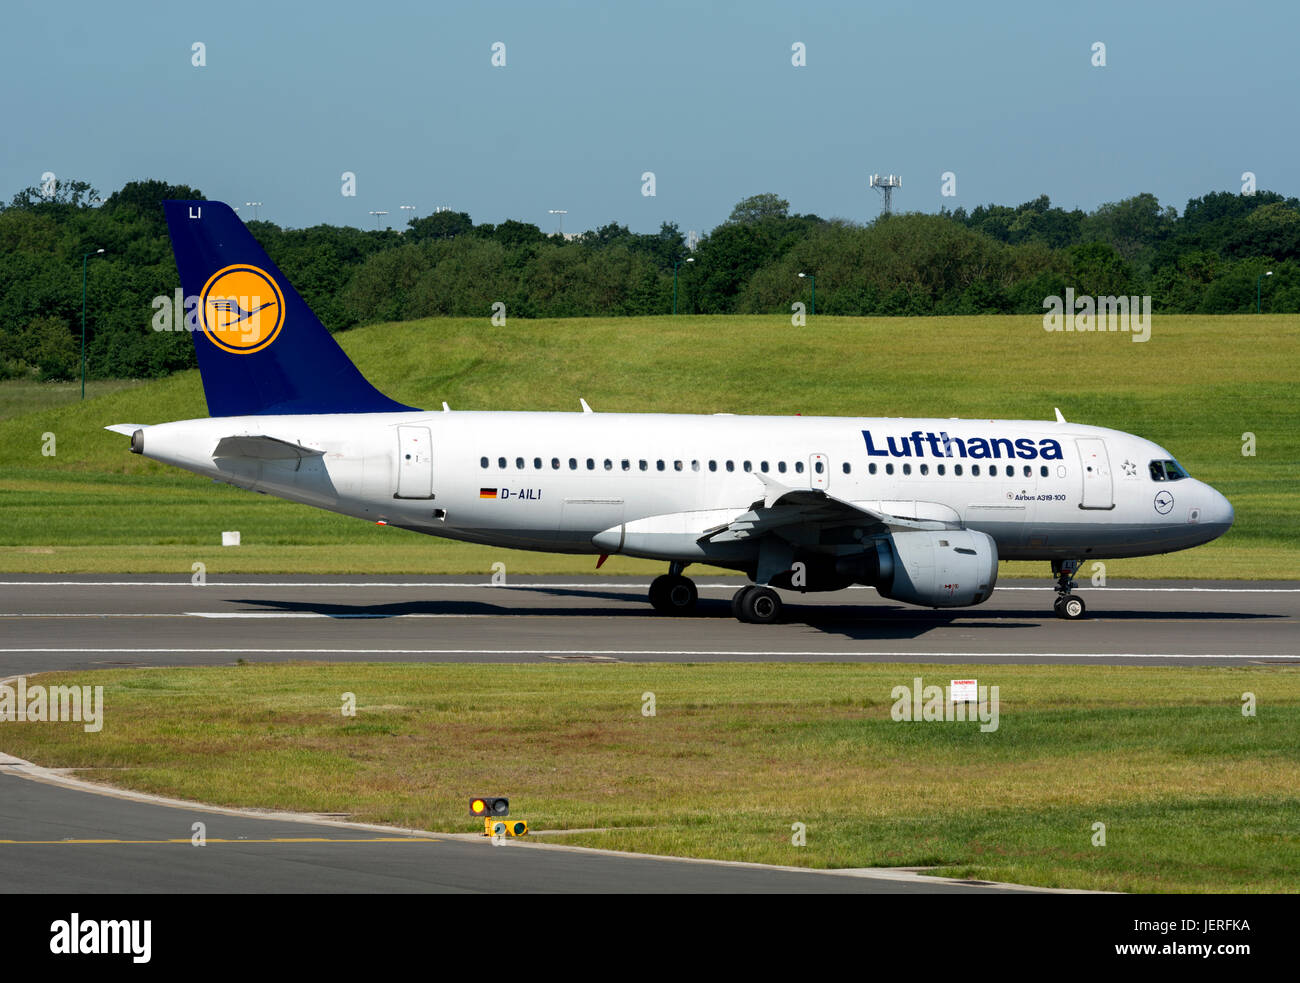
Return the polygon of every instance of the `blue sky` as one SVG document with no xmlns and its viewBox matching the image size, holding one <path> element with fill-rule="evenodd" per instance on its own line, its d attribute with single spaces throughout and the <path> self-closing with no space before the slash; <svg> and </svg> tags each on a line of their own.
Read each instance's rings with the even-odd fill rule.
<svg viewBox="0 0 1300 983">
<path fill-rule="evenodd" d="M 261 200 L 261 216 L 291 227 L 327 223 L 374 227 L 370 210 L 389 210 L 386 222 L 400 228 L 403 203 L 423 214 L 447 204 L 483 223 L 515 218 L 553 229 L 549 208 L 567 208 L 566 232 L 617 222 L 648 233 L 665 220 L 705 233 L 724 219 L 739 198 L 769 190 L 789 199 L 793 211 L 867 221 L 880 209 L 866 179 L 875 171 L 902 174 L 896 210 L 1019 203 L 1047 193 L 1057 205 L 1088 208 L 1147 190 L 1181 211 L 1188 198 L 1214 190 L 1241 190 L 1241 172 L 1253 171 L 1261 189 L 1300 194 L 1300 137 L 1293 109 L 1300 82 L 1300 4 L 1116 3 L 1060 4 L 754 2 L 314 3 L 48 3 L 8 3 L 0 46 L 0 195 L 7 199 L 45 173 L 88 181 L 105 193 L 139 177 L 186 183 L 233 204 Z M 944 171 L 956 174 L 956 197 L 939 194 Z M 343 171 L 356 173 L 356 197 L 341 195 Z M 190 64 L 195 41 L 206 44 L 206 67 Z M 505 43 L 506 66 L 491 65 L 493 42 Z M 793 43 L 806 45 L 806 66 L 791 65 Z M 1106 44 L 1106 67 L 1091 65 L 1096 41 Z M 645 171 L 655 174 L 655 196 L 641 194 Z"/>
</svg>

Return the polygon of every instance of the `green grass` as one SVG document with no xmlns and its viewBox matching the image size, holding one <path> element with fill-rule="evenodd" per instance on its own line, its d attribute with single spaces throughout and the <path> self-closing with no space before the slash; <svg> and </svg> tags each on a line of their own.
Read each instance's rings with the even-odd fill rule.
<svg viewBox="0 0 1300 983">
<path fill-rule="evenodd" d="M 1238 521 L 1227 537 L 1191 552 L 1108 564 L 1110 576 L 1287 578 L 1300 576 L 1300 518 L 1293 476 L 1300 461 L 1300 416 L 1296 396 L 1300 317 L 1270 316 L 1156 317 L 1150 342 L 1133 344 L 1128 334 L 1056 334 L 1043 331 L 1040 317 L 817 318 L 806 328 L 792 329 L 786 317 L 605 318 L 510 322 L 495 328 L 485 319 L 437 319 L 356 329 L 338 338 L 370 380 L 399 401 L 435 408 L 445 399 L 456 409 L 575 410 L 582 396 L 598 411 L 713 412 L 1050 419 L 1055 405 L 1070 419 L 1141 434 L 1168 447 L 1191 472 L 1222 490 L 1235 504 Z M 83 402 L 69 402 L 67 386 L 47 392 L 24 380 L 0 385 L 0 571 L 182 572 L 200 558 L 232 573 L 281 568 L 304 572 L 487 572 L 503 550 L 447 544 L 231 489 L 128 454 L 124 437 L 100 429 L 111 422 L 153 423 L 207 414 L 197 372 L 149 383 L 112 385 Z M 591 559 L 520 554 L 509 561 L 514 572 L 587 572 Z M 238 528 L 248 546 L 213 553 L 222 530 Z M 604 574 L 651 568 L 635 561 L 610 562 Z M 1256 434 L 1258 455 L 1242 457 L 1242 433 Z M 45 433 L 55 434 L 57 455 L 42 456 Z M 1004 575 L 1044 571 L 1018 564 L 1004 567 Z M 330 548 L 285 552 L 291 544 Z"/>
<path fill-rule="evenodd" d="M 564 842 L 628 850 L 817 867 L 928 866 L 942 874 L 1052 886 L 1147 892 L 1296 892 L 1300 884 L 1300 671 L 1293 667 L 1183 668 L 861 665 L 282 665 L 97 671 L 92 682 L 105 686 L 105 724 L 96 735 L 75 724 L 7 723 L 5 751 L 115 785 L 214 804 L 343 813 L 359 820 L 446 831 L 471 831 L 466 802 L 472 794 L 509 794 L 513 813 L 539 830 L 602 829 L 562 836 Z M 999 688 L 998 728 L 984 734 L 977 723 L 910 723 L 891 720 L 892 689 L 920 675 L 928 685 L 968 674 Z M 62 673 L 31 682 L 86 684 L 86 674 Z M 344 692 L 356 694 L 356 717 L 340 714 Z M 1242 716 L 1244 692 L 1257 696 L 1258 716 Z M 791 825 L 806 824 L 807 846 L 793 846 Z M 1106 824 L 1106 846 L 1093 846 L 1093 823 Z M 655 716 L 641 714 L 646 692 L 655 694 Z"/>
</svg>

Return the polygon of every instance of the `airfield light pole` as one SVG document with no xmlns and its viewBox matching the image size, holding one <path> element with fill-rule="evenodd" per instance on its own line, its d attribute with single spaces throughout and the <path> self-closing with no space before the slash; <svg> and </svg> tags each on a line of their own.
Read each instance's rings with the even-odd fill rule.
<svg viewBox="0 0 1300 983">
<path fill-rule="evenodd" d="M 567 214 L 567 210 L 559 209 L 548 209 L 549 214 L 559 216 L 558 221 L 558 234 L 562 240 L 563 238 L 563 216 Z"/>
<path fill-rule="evenodd" d="M 673 315 L 676 316 L 677 312 L 678 282 L 678 270 L 683 261 L 680 258 L 674 265 L 673 311 Z M 690 257 L 683 260 L 687 263 L 694 263 L 694 258 Z"/>
<path fill-rule="evenodd" d="M 1262 278 L 1274 275 L 1272 270 L 1265 272 L 1257 277 L 1257 314 L 1261 313 L 1261 299 Z"/>
<path fill-rule="evenodd" d="M 815 275 L 803 273 L 802 272 L 798 274 L 799 278 L 809 278 L 811 285 L 811 293 L 810 316 L 815 315 Z"/>
<path fill-rule="evenodd" d="M 254 202 L 250 201 L 245 203 L 246 206 L 255 208 L 255 221 L 259 220 L 260 216 L 260 209 L 262 202 L 258 201 Z"/>
<path fill-rule="evenodd" d="M 83 299 L 81 345 L 81 399 L 84 400 L 85 392 L 86 359 L 85 348 L 85 340 L 87 280 L 87 264 L 89 256 L 102 254 L 106 251 L 102 247 L 92 252 L 83 254 Z"/>
<path fill-rule="evenodd" d="M 380 231 L 380 217 L 388 214 L 387 210 L 372 210 L 368 213 L 376 217 L 376 230 Z"/>
<path fill-rule="evenodd" d="M 399 206 L 401 209 L 410 213 L 408 217 L 408 223 L 415 218 L 414 213 L 415 205 L 404 204 Z"/>
</svg>

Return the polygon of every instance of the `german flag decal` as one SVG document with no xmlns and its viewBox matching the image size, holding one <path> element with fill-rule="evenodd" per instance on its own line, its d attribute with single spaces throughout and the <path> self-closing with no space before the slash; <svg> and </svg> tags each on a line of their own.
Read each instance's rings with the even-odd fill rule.
<svg viewBox="0 0 1300 983">
<path fill-rule="evenodd" d="M 496 488 L 480 488 L 480 499 L 495 499 L 499 496 Z"/>
</svg>

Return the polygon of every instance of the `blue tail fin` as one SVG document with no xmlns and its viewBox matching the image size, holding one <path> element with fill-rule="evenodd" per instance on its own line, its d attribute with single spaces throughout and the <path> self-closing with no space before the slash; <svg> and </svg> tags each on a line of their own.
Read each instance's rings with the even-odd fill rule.
<svg viewBox="0 0 1300 983">
<path fill-rule="evenodd" d="M 164 208 L 185 298 L 197 297 L 197 329 L 192 332 L 209 411 L 212 416 L 386 412 L 414 409 L 385 397 L 366 380 L 228 205 L 213 201 L 165 201 Z"/>
</svg>

